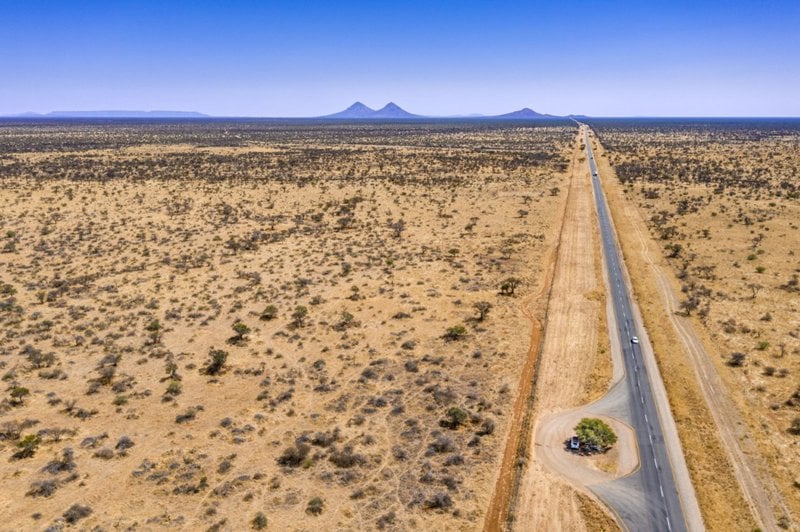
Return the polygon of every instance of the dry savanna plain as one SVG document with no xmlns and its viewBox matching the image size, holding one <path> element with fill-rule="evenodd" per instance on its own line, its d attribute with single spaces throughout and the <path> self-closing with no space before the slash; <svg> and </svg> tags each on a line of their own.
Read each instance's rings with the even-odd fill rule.
<svg viewBox="0 0 800 532">
<path fill-rule="evenodd" d="M 529 354 L 532 323 L 524 307 L 534 297 L 563 202 L 577 128 L 568 123 L 537 126 L 487 123 L 342 124 L 170 121 L 149 123 L 5 123 L 0 132 L 0 454 L 0 512 L 3 529 L 190 530 L 481 529 L 496 484 L 522 369 Z M 734 348 L 748 354 L 740 367 L 726 366 L 776 439 L 776 463 L 785 469 L 797 439 L 786 432 L 797 409 L 796 260 L 783 243 L 799 234 L 778 186 L 759 189 L 730 187 L 737 195 L 715 195 L 713 186 L 693 182 L 684 213 L 670 212 L 667 224 L 677 226 L 670 242 L 685 242 L 674 263 L 686 261 L 695 289 L 710 285 L 712 296 L 699 296 L 709 324 Z M 659 190 L 659 205 L 681 191 L 674 181 L 634 181 L 637 190 Z M 751 223 L 736 244 L 720 239 L 743 207 Z M 693 223 L 715 209 L 720 212 L 708 238 L 699 239 Z"/>
<path fill-rule="evenodd" d="M 592 123 L 605 151 L 604 158 L 617 177 L 612 187 L 646 224 L 650 239 L 657 243 L 665 268 L 671 272 L 671 287 L 678 296 L 674 313 L 691 321 L 712 367 L 700 370 L 718 373 L 722 385 L 710 394 L 729 397 L 733 412 L 717 412 L 719 419 L 736 420 L 729 437 L 718 444 L 715 426 L 691 420 L 694 407 L 683 399 L 693 396 L 692 386 L 682 386 L 680 346 L 667 340 L 655 346 L 678 425 L 690 428 L 681 435 L 708 527 L 733 518 L 729 526 L 743 527 L 749 520 L 745 504 L 736 509 L 738 497 L 731 489 L 728 507 L 724 491 L 706 490 L 700 479 L 723 478 L 726 473 L 711 462 L 709 453 L 724 463 L 725 448 L 742 447 L 743 462 L 761 485 L 747 490 L 764 492 L 763 525 L 769 528 L 797 529 L 800 507 L 800 257 L 800 126 L 797 121 L 753 120 L 728 121 L 596 121 Z M 621 237 L 627 258 L 641 253 L 642 246 L 630 231 Z M 655 291 L 637 291 L 640 302 L 659 301 Z M 669 329 L 663 321 L 654 328 Z M 659 319 L 652 313 L 651 326 Z"/>
</svg>

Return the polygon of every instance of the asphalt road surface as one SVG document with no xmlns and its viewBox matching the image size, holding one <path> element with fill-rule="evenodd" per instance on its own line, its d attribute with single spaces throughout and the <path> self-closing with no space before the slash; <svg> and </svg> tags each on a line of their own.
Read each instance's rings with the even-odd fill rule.
<svg viewBox="0 0 800 532">
<path fill-rule="evenodd" d="M 591 172 L 602 243 L 606 264 L 618 334 L 623 355 L 629 407 L 629 419 L 635 432 L 639 451 L 640 467 L 634 474 L 615 482 L 624 482 L 628 489 L 609 497 L 600 496 L 611 506 L 630 530 L 685 531 L 687 527 L 670 460 L 664 441 L 663 431 L 646 366 L 642 356 L 641 344 L 633 343 L 633 338 L 640 338 L 635 322 L 615 234 L 602 190 L 588 134 L 587 127 L 584 131 L 587 152 Z M 633 502 L 634 498 L 639 511 L 629 511 Z"/>
</svg>

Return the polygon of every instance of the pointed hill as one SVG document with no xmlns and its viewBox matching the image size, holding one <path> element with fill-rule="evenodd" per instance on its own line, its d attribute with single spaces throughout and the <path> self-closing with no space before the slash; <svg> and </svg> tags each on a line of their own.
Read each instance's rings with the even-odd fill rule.
<svg viewBox="0 0 800 532">
<path fill-rule="evenodd" d="M 376 111 L 360 102 L 356 102 L 344 110 L 330 115 L 325 116 L 322 118 L 358 119 L 361 118 L 370 118 L 374 115 Z"/>
<path fill-rule="evenodd" d="M 404 110 L 396 104 L 392 102 L 387 104 L 379 110 L 374 110 L 360 102 L 357 102 L 352 105 L 343 111 L 322 117 L 332 119 L 400 119 L 421 118 L 421 116 L 410 113 Z"/>
<path fill-rule="evenodd" d="M 420 115 L 413 114 L 406 111 L 393 102 L 390 102 L 374 113 L 373 118 L 386 118 L 399 119 L 420 118 Z"/>
<path fill-rule="evenodd" d="M 555 116 L 546 114 L 542 114 L 535 111 L 527 107 L 513 112 L 494 116 L 493 118 L 504 119 L 533 119 L 552 118 L 556 118 Z"/>
</svg>

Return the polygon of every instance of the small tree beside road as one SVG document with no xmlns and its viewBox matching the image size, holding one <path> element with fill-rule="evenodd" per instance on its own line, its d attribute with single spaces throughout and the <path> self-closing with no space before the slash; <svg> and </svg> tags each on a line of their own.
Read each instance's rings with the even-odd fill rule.
<svg viewBox="0 0 800 532">
<path fill-rule="evenodd" d="M 601 452 L 604 452 L 611 448 L 617 441 L 617 437 L 613 430 L 610 426 L 600 419 L 594 418 L 583 418 L 575 427 L 575 432 L 579 438 L 582 445 L 588 446 L 590 449 L 594 448 Z"/>
</svg>

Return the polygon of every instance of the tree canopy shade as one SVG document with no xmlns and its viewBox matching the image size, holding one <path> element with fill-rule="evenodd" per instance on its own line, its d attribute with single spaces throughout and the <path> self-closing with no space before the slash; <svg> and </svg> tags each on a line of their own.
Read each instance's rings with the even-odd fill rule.
<svg viewBox="0 0 800 532">
<path fill-rule="evenodd" d="M 616 443 L 617 437 L 613 430 L 602 420 L 595 418 L 583 418 L 574 429 L 582 444 L 596 447 L 602 451 L 606 451 Z"/>
</svg>

